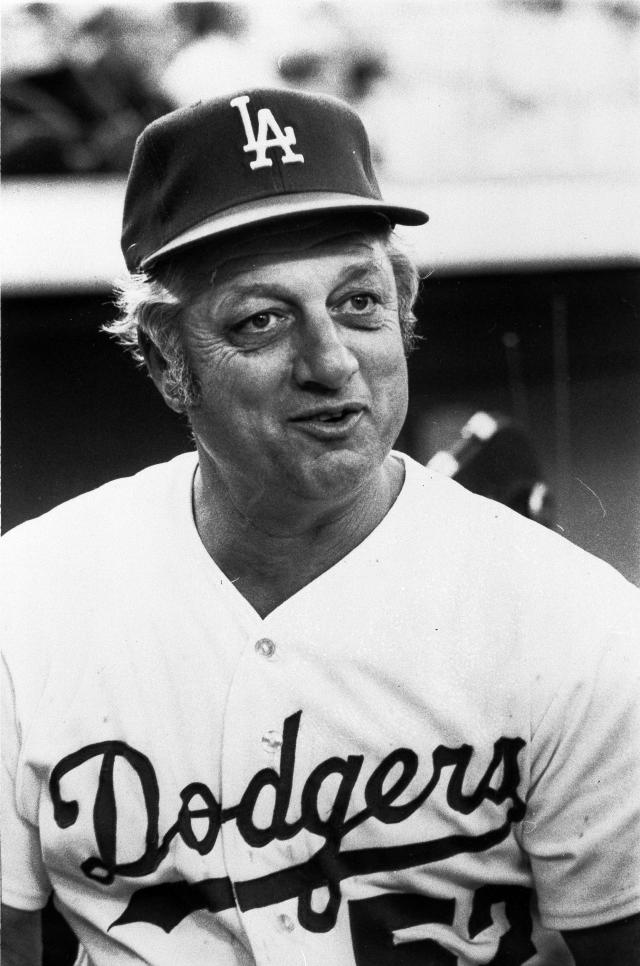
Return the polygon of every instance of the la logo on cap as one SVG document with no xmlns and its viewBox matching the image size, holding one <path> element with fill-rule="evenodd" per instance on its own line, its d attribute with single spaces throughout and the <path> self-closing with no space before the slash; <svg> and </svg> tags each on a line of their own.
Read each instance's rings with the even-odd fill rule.
<svg viewBox="0 0 640 966">
<path fill-rule="evenodd" d="M 304 163 L 304 155 L 293 153 L 291 149 L 296 143 L 296 136 L 292 126 L 287 126 L 282 130 L 269 108 L 259 109 L 257 113 L 258 131 L 256 136 L 252 124 L 248 108 L 250 100 L 248 94 L 233 98 L 230 102 L 230 106 L 235 107 L 239 110 L 243 124 L 247 141 L 243 148 L 244 152 L 254 151 L 256 156 L 250 163 L 251 170 L 272 166 L 273 162 L 267 155 L 267 151 L 271 148 L 280 147 L 282 153 L 281 160 L 283 164 Z"/>
</svg>

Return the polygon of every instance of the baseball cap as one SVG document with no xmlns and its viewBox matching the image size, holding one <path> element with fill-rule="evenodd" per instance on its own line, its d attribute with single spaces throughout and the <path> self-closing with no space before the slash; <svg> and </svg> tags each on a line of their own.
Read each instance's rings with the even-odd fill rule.
<svg viewBox="0 0 640 966">
<path fill-rule="evenodd" d="M 357 113 L 337 98 L 293 90 L 260 88 L 242 91 L 182 108 L 158 118 L 143 131 L 136 143 L 125 196 L 122 248 L 127 266 L 131 272 L 146 270 L 166 256 L 207 239 L 264 222 L 313 213 L 362 210 L 383 213 L 393 224 L 422 225 L 429 219 L 423 211 L 384 202 L 373 168 L 367 133 Z"/>
</svg>

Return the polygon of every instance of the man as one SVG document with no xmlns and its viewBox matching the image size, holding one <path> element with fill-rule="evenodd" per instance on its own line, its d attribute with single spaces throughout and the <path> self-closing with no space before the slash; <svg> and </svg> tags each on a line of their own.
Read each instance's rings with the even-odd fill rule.
<svg viewBox="0 0 640 966">
<path fill-rule="evenodd" d="M 215 964 L 546 964 L 593 963 L 638 964 L 640 910 L 637 695 L 640 612 L 637 592 L 610 568 L 538 526 L 427 471 L 392 448 L 405 416 L 416 274 L 392 237 L 390 224 L 422 224 L 426 214 L 382 202 L 358 117 L 335 99 L 258 89 L 175 112 L 150 125 L 137 144 L 125 206 L 123 247 L 132 278 L 122 291 L 123 318 L 113 329 L 140 354 L 166 403 L 189 418 L 197 451 L 90 493 L 13 532 L 5 540 L 6 749 L 4 889 L 7 963 L 38 963 L 38 913 L 50 893 L 77 934 L 89 963 Z"/>
</svg>

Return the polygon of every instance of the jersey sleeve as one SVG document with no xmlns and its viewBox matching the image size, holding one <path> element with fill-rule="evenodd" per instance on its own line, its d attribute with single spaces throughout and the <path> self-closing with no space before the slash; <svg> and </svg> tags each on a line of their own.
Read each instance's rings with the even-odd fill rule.
<svg viewBox="0 0 640 966">
<path fill-rule="evenodd" d="M 32 911 L 44 907 L 51 891 L 49 880 L 43 864 L 38 829 L 22 815 L 18 803 L 18 783 L 20 752 L 20 730 L 16 719 L 15 700 L 11 679 L 3 658 L 0 662 L 1 685 L 2 741 L 2 767 L 1 798 L 2 832 L 1 848 L 2 858 L 2 900 L 4 904 L 21 910 Z"/>
<path fill-rule="evenodd" d="M 539 718 L 533 722 L 530 791 L 525 819 L 521 827 L 522 843 L 530 858 L 542 923 L 549 928 L 568 930 L 600 925 L 640 912 L 640 593 L 618 577 L 601 588 L 597 600 L 584 605 L 584 613 L 568 631 L 574 640 L 565 639 L 567 633 L 554 642 L 556 653 L 548 656 L 555 669 L 554 693 L 538 704 Z"/>
</svg>

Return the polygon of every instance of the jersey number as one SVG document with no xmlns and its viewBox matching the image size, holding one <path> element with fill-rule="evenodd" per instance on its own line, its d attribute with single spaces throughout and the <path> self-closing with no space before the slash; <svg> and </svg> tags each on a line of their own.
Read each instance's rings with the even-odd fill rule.
<svg viewBox="0 0 640 966">
<path fill-rule="evenodd" d="M 427 924 L 452 925 L 455 913 L 455 899 L 438 899 L 416 894 L 392 893 L 361 900 L 350 900 L 348 906 L 350 923 L 356 966 L 456 966 L 458 958 L 433 939 L 398 941 L 393 934 L 399 930 Z M 532 922 L 529 909 L 530 889 L 518 886 L 490 885 L 479 888 L 475 893 L 468 925 L 469 938 L 473 938 L 493 924 L 492 907 L 503 902 L 509 928 L 500 938 L 496 953 L 487 966 L 521 966 L 537 951 L 531 940 Z"/>
</svg>

